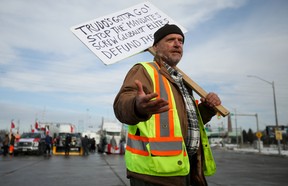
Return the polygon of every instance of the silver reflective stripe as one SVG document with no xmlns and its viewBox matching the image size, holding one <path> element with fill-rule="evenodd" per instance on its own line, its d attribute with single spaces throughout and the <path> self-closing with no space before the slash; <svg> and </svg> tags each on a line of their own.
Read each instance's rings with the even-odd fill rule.
<svg viewBox="0 0 288 186">
<path fill-rule="evenodd" d="M 140 140 L 134 140 L 130 138 L 128 138 L 127 143 L 127 145 L 135 149 L 143 151 L 147 151 L 148 152 L 147 148 L 146 147 L 146 146 L 148 142 L 138 141 Z"/>
<path fill-rule="evenodd" d="M 150 145 L 151 149 L 159 151 L 171 151 L 180 150 L 178 151 L 182 150 L 182 141 L 176 141 L 172 142 L 150 142 Z"/>
<path fill-rule="evenodd" d="M 168 114 L 170 112 L 165 112 L 160 114 L 160 137 L 169 137 L 170 133 L 169 117 Z M 162 77 L 162 76 L 159 72 L 158 74 L 160 90 L 160 97 L 166 100 L 168 100 L 168 96 L 166 91 L 165 88 L 164 83 Z M 159 71 L 159 70 L 158 66 L 154 63 L 149 63 L 152 64 L 157 71 Z"/>
</svg>

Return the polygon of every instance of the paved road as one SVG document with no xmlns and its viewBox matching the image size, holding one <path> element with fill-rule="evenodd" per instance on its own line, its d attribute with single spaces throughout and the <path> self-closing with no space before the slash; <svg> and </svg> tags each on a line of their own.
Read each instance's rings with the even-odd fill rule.
<svg viewBox="0 0 288 186">
<path fill-rule="evenodd" d="M 231 186 L 229 185 L 238 186 L 247 186 L 251 185 L 256 186 L 273 186 L 288 185 L 288 156 L 266 155 L 261 155 L 253 153 L 249 153 L 229 151 L 217 150 L 214 149 L 213 152 L 217 165 L 217 170 L 216 174 L 210 177 L 207 177 L 210 186 Z"/>
<path fill-rule="evenodd" d="M 32 186 L 36 185 L 47 186 L 109 186 L 123 186 L 128 185 L 128 181 L 125 177 L 125 168 L 123 156 L 117 155 L 104 155 L 95 153 L 85 157 L 79 156 L 71 156 L 67 157 L 63 156 L 53 156 L 49 157 L 37 156 L 20 156 L 9 158 L 11 157 L 0 157 L 0 185 L 11 186 L 25 186 L 27 185 Z"/>
<path fill-rule="evenodd" d="M 105 155 L 97 154 L 92 154 L 87 157 L 75 156 L 66 157 L 62 156 L 53 156 L 49 158 L 40 156 L 28 156 L 6 157 L 0 157 L 0 185 L 11 186 L 19 185 L 24 186 L 28 185 L 31 186 L 37 185 L 46 186 L 92 186 L 129 186 L 129 180 L 125 178 L 126 171 L 123 156 L 117 155 Z M 214 150 L 214 154 L 217 164 L 217 173 L 213 176 L 207 178 L 210 186 L 227 186 L 234 185 L 238 186 L 259 185 L 263 186 L 278 185 L 288 185 L 288 157 L 271 156 L 254 154 L 241 153 L 230 151 Z"/>
</svg>

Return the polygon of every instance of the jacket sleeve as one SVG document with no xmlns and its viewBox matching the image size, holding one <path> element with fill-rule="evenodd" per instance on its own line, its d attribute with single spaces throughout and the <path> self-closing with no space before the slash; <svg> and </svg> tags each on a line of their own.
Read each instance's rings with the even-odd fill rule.
<svg viewBox="0 0 288 186">
<path fill-rule="evenodd" d="M 205 124 L 209 122 L 214 115 L 215 117 L 216 111 L 214 109 L 208 106 L 203 103 L 200 103 L 198 106 L 204 125 Z"/>
<path fill-rule="evenodd" d="M 116 118 L 121 122 L 130 125 L 134 125 L 142 121 L 144 121 L 148 120 L 151 116 L 152 115 L 141 115 L 141 116 L 136 112 L 135 107 L 136 98 L 137 92 L 137 87 L 135 83 L 135 79 L 141 81 L 143 85 L 143 89 L 146 94 L 149 93 L 153 92 L 153 86 L 152 81 L 149 75 L 145 69 L 141 64 L 135 64 L 137 65 L 133 66 L 127 74 L 124 80 L 123 84 L 114 101 L 113 107 Z"/>
</svg>

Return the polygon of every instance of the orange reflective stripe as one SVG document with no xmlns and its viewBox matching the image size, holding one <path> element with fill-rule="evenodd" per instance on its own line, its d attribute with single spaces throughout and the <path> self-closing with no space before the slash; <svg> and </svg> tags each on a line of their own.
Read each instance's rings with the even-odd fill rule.
<svg viewBox="0 0 288 186">
<path fill-rule="evenodd" d="M 163 151 L 151 150 L 152 155 L 163 156 L 168 156 L 166 155 L 173 156 L 178 155 L 182 153 L 182 150 L 177 150 Z"/>
<path fill-rule="evenodd" d="M 127 150 L 135 154 L 146 156 L 149 156 L 149 152 L 147 151 L 145 151 L 133 148 L 127 145 L 126 147 L 126 151 Z"/>
<path fill-rule="evenodd" d="M 149 64 L 152 68 L 154 71 L 154 81 L 155 79 L 154 87 L 155 91 L 158 95 L 157 98 L 160 98 L 160 88 L 159 75 L 153 64 L 149 63 Z M 154 117 L 155 115 L 156 131 L 156 136 L 160 136 L 160 114 L 155 114 Z M 156 64 L 159 69 L 159 67 L 157 63 L 153 63 Z"/>
<path fill-rule="evenodd" d="M 128 134 L 128 138 L 135 140 L 144 141 L 142 142 L 147 142 L 150 140 L 146 137 L 140 136 L 136 136 L 129 133 Z"/>
<path fill-rule="evenodd" d="M 173 108 L 174 110 L 173 106 L 172 101 L 173 103 L 172 98 L 170 92 L 171 92 L 168 80 L 166 79 L 162 76 L 162 77 L 166 91 L 167 93 L 168 91 L 168 95 L 169 109 L 170 107 L 168 114 L 169 119 L 170 135 L 171 137 L 174 136 L 174 123 Z"/>
<path fill-rule="evenodd" d="M 154 72 L 154 78 L 155 82 L 154 89 L 155 87 L 155 92 L 160 93 L 159 79 L 159 75 L 153 64 L 149 63 L 149 67 L 150 66 L 153 68 Z M 158 94 L 157 98 L 160 98 L 160 94 Z M 159 69 L 158 65 L 157 66 Z"/>
</svg>

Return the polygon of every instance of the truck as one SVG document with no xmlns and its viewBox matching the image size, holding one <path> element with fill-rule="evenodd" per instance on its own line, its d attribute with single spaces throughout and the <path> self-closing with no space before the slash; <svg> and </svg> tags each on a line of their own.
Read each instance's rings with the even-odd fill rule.
<svg viewBox="0 0 288 186">
<path fill-rule="evenodd" d="M 55 138 L 59 133 L 60 132 L 59 123 L 47 122 L 39 122 L 38 124 L 38 128 L 33 130 L 38 131 L 42 131 L 45 133 L 43 134 L 48 134 L 53 138 Z"/>
<path fill-rule="evenodd" d="M 70 135 L 71 137 L 71 143 L 69 144 L 70 150 L 70 155 L 82 155 L 83 152 L 81 140 L 81 133 L 77 133 L 75 130 L 76 128 L 74 124 L 68 123 L 58 123 L 58 127 L 59 131 L 54 141 L 53 152 L 53 154 L 58 155 L 64 155 L 65 153 L 65 144 L 67 135 Z"/>
<path fill-rule="evenodd" d="M 35 132 L 26 132 L 21 135 L 19 139 L 15 142 L 14 147 L 14 155 L 18 155 L 20 153 L 42 155 L 45 151 L 46 147 L 45 140 L 45 135 L 43 131 L 37 131 Z"/>
<path fill-rule="evenodd" d="M 121 124 L 117 122 L 107 122 L 103 120 L 102 121 L 101 130 L 99 131 L 100 135 L 100 140 L 98 145 L 98 151 L 100 152 L 104 152 L 110 154 L 117 154 L 124 153 L 119 150 L 121 150 L 120 146 L 124 144 L 122 144 L 123 139 L 125 139 L 125 133 Z M 110 145 L 111 139 L 114 137 L 117 146 L 114 148 L 112 148 L 111 143 Z"/>
<path fill-rule="evenodd" d="M 71 137 L 71 143 L 69 145 L 70 149 L 70 153 L 75 153 L 80 155 L 82 152 L 81 134 L 79 133 L 59 133 L 59 134 L 56 139 L 55 146 L 55 154 L 59 154 L 63 155 L 63 154 L 65 151 L 66 138 L 69 134 Z"/>
</svg>

